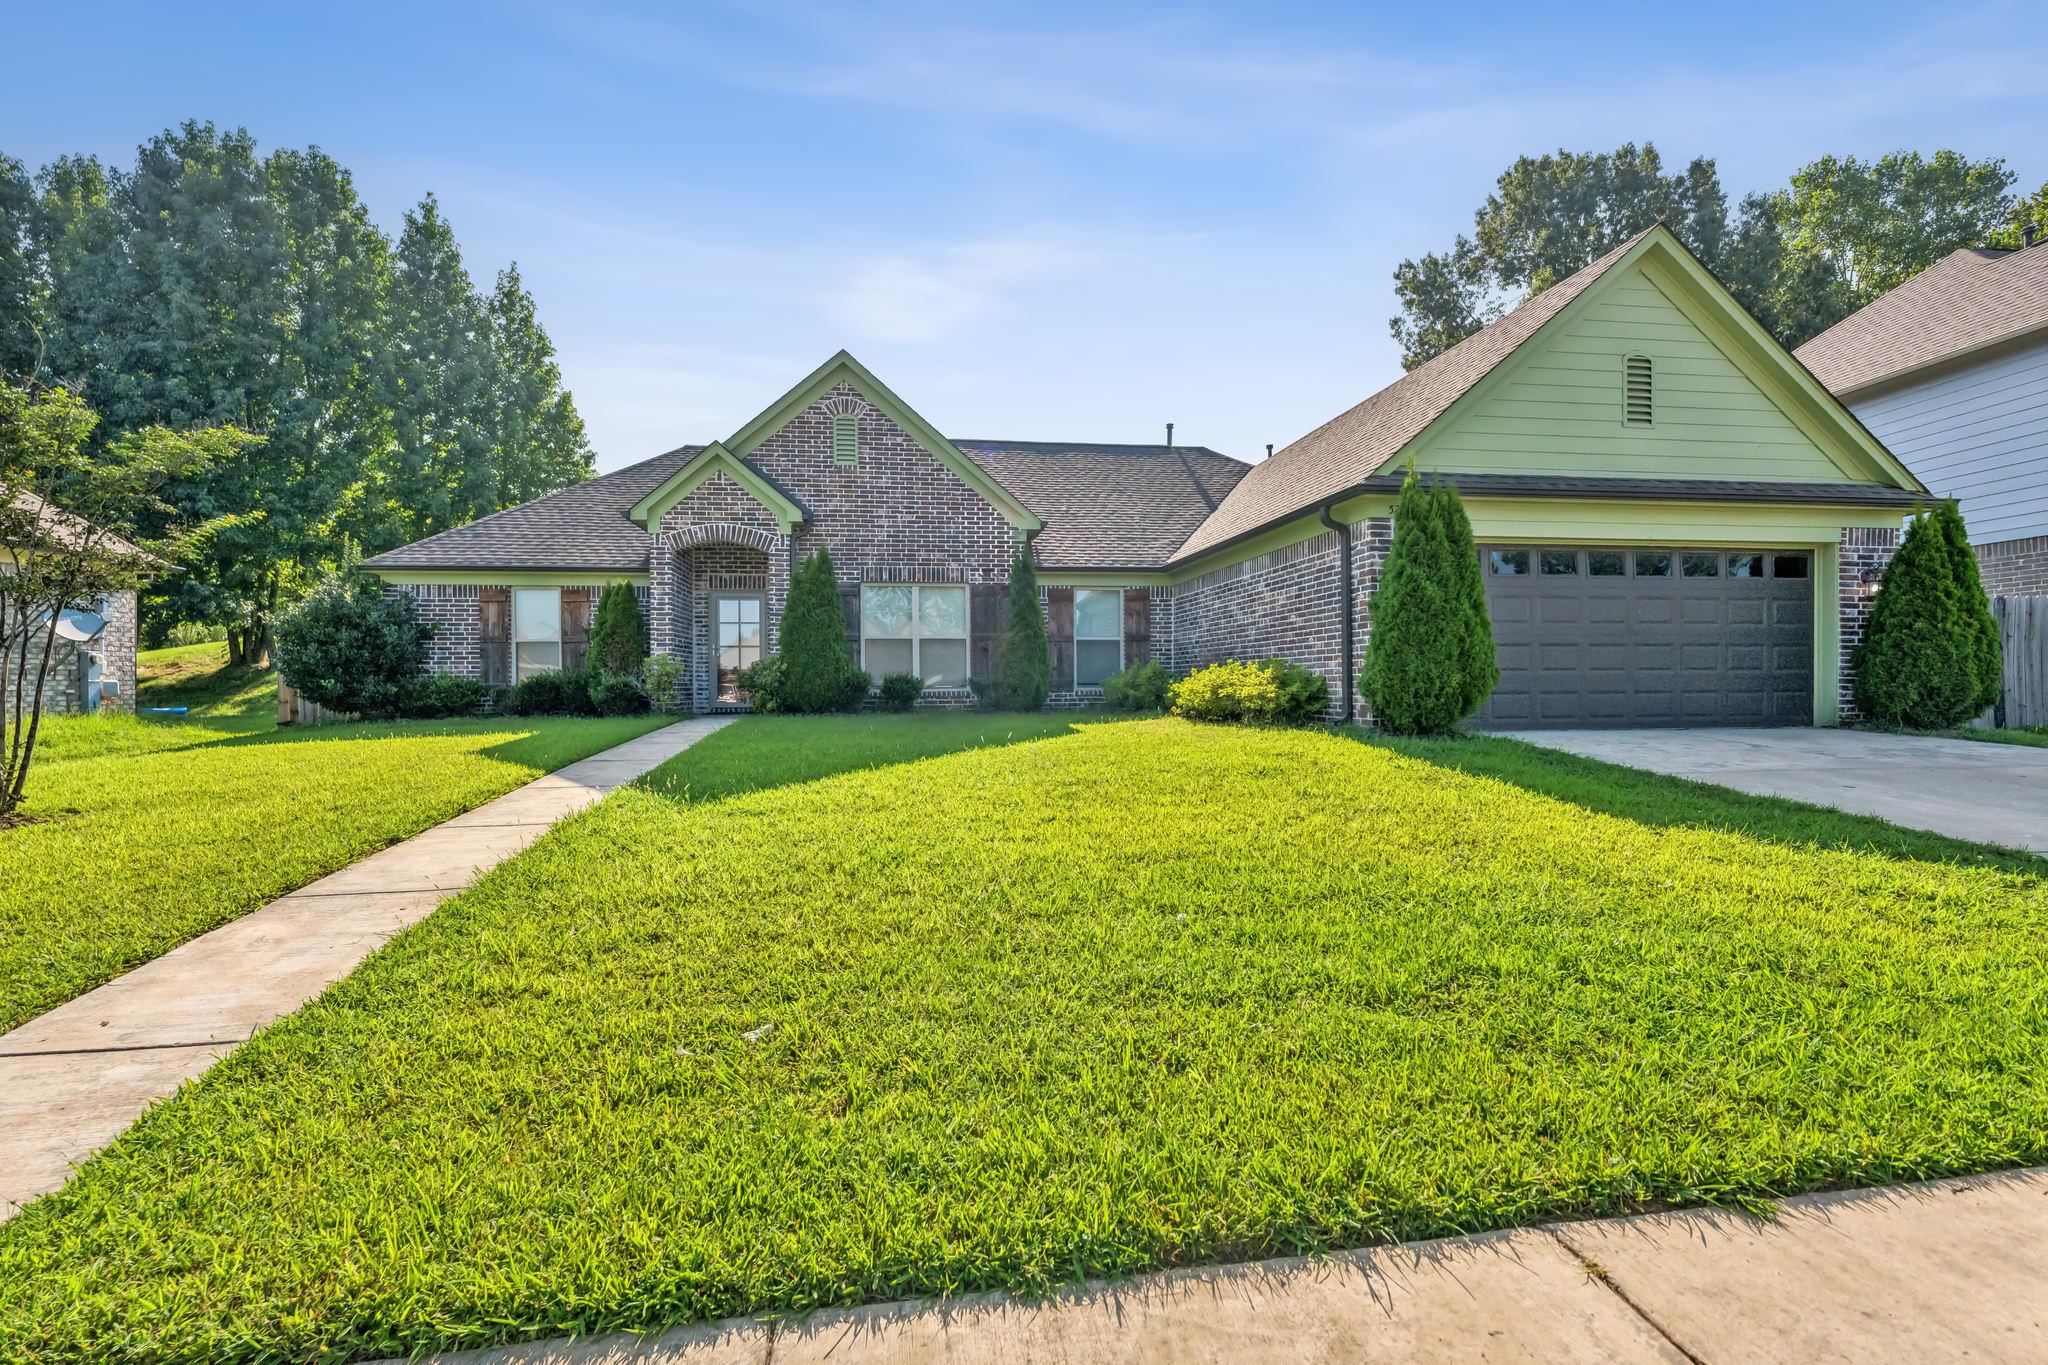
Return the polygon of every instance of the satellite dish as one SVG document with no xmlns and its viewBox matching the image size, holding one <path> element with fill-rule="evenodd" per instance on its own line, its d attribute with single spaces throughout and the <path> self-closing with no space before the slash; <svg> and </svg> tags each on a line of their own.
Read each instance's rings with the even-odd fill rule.
<svg viewBox="0 0 2048 1365">
<path fill-rule="evenodd" d="M 66 609 L 61 614 L 56 626 L 56 633 L 59 638 L 82 643 L 96 638 L 103 632 L 106 623 L 103 617 L 97 614 L 80 610 Z"/>
</svg>

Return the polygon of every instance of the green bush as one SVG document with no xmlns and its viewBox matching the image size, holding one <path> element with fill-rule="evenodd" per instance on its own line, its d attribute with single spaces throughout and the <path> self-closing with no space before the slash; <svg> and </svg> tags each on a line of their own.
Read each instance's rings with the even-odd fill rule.
<svg viewBox="0 0 2048 1365">
<path fill-rule="evenodd" d="M 655 712 L 665 714 L 676 711 L 682 704 L 680 693 L 683 671 L 681 661 L 670 655 L 648 655 L 641 666 L 640 675 L 643 687 Z"/>
<path fill-rule="evenodd" d="M 793 577 L 785 605 L 781 634 L 782 675 L 778 708 L 806 714 L 847 710 L 864 700 L 872 684 L 869 675 L 857 668 L 846 646 L 846 627 L 836 574 L 828 551 L 822 548 L 806 559 Z"/>
<path fill-rule="evenodd" d="M 483 684 L 475 679 L 449 674 L 423 674 L 410 679 L 402 690 L 399 708 L 400 714 L 413 718 L 445 718 L 474 714 L 483 702 L 485 691 Z"/>
<path fill-rule="evenodd" d="M 886 711 L 910 711 L 924 691 L 923 679 L 917 675 L 905 673 L 885 676 L 880 682 L 878 700 L 880 707 Z"/>
<path fill-rule="evenodd" d="M 1168 686 L 1172 714 L 1201 721 L 1300 724 L 1319 719 L 1328 709 L 1329 687 L 1320 674 L 1287 660 L 1273 659 L 1249 662 L 1230 661 L 1197 669 Z"/>
<path fill-rule="evenodd" d="M 1005 624 L 997 646 L 994 676 L 975 690 L 983 702 L 998 709 L 1032 711 L 1044 708 L 1050 686 L 1050 658 L 1044 613 L 1040 603 L 1035 567 L 1027 549 L 1016 554 L 1011 568 Z"/>
<path fill-rule="evenodd" d="M 1172 680 L 1164 667 L 1158 661 L 1148 661 L 1130 667 L 1105 679 L 1103 685 L 1105 701 L 1111 706 L 1122 710 L 1146 712 L 1165 709 Z"/>
<path fill-rule="evenodd" d="M 1489 695 L 1499 678 L 1476 547 L 1461 499 L 1453 486 L 1424 488 L 1411 465 L 1396 504 L 1392 543 L 1370 606 L 1371 629 L 1358 689 L 1379 725 L 1402 734 L 1436 734 L 1451 731 Z"/>
<path fill-rule="evenodd" d="M 591 710 L 602 716 L 626 716 L 644 714 L 649 710 L 650 704 L 648 696 L 638 679 L 631 676 L 609 672 L 592 674 L 588 688 L 588 693 Z"/>
<path fill-rule="evenodd" d="M 548 715 L 596 715 L 592 702 L 590 674 L 577 670 L 554 670 L 535 674 L 497 694 L 499 708 L 511 714 L 521 716 Z"/>
<path fill-rule="evenodd" d="M 405 690 L 425 667 L 433 628 L 421 619 L 415 601 L 404 593 L 387 594 L 382 584 L 346 568 L 323 579 L 305 599 L 283 614 L 276 622 L 273 651 L 281 679 L 311 701 L 336 710 L 368 716 L 387 716 L 397 712 Z"/>
<path fill-rule="evenodd" d="M 769 655 L 740 670 L 736 677 L 737 687 L 756 712 L 771 714 L 787 710 L 785 690 L 786 672 L 781 656 Z"/>
<path fill-rule="evenodd" d="M 1916 515 L 1883 577 L 1869 617 L 1865 638 L 1854 653 L 1854 695 L 1865 716 L 1879 724 L 1916 729 L 1947 729 L 1965 722 L 1996 700 L 2000 647 L 1959 514 L 1950 509 Z"/>
<path fill-rule="evenodd" d="M 637 593 L 630 584 L 621 582 L 608 585 L 600 598 L 589 633 L 587 648 L 587 667 L 593 671 L 627 677 L 634 675 L 648 652 L 647 628 Z"/>
</svg>

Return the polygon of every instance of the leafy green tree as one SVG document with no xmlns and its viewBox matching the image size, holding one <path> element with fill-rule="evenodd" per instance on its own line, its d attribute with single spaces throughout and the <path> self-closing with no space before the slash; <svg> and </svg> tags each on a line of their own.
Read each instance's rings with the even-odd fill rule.
<svg viewBox="0 0 2048 1365">
<path fill-rule="evenodd" d="M 2020 249 L 2025 243 L 2024 230 L 2031 225 L 2034 230 L 2034 240 L 2037 245 L 2048 239 L 2048 182 L 2044 182 L 2042 186 L 2032 194 L 2014 203 L 2008 225 L 1989 239 L 1987 245 L 2010 250 Z"/>
<path fill-rule="evenodd" d="M 599 600 L 588 636 L 587 653 L 588 666 L 592 669 L 620 676 L 636 676 L 648 654 L 648 639 L 644 615 L 636 592 L 630 584 L 618 582 L 606 586 Z"/>
<path fill-rule="evenodd" d="M 374 468 L 372 521 L 363 532 L 365 546 L 380 550 L 462 524 L 498 506 L 491 456 L 491 337 L 489 316 L 473 285 L 452 230 L 430 194 L 405 219 L 394 257 L 386 332 L 386 362 L 381 373 L 383 404 L 391 415 L 393 441 Z"/>
<path fill-rule="evenodd" d="M 1944 729 L 1958 725 L 1984 709 L 1984 641 L 1975 621 L 1978 613 L 1989 614 L 1980 586 L 1967 601 L 1948 538 L 1935 514 L 1923 513 L 1914 518 L 1886 571 L 1867 623 L 1865 638 L 1855 652 L 1854 694 L 1863 713 L 1880 724 L 1917 729 Z"/>
<path fill-rule="evenodd" d="M 30 389 L 0 380 L 0 826 L 21 802 L 35 751 L 60 612 L 70 608 L 90 608 L 111 594 L 136 589 L 163 566 L 130 543 L 147 523 L 162 525 L 170 510 L 158 497 L 166 483 L 209 461 L 231 456 L 249 437 L 227 428 L 181 433 L 150 427 L 95 446 L 96 413 L 67 388 Z M 176 542 L 160 538 L 153 548 L 172 551 Z"/>
<path fill-rule="evenodd" d="M 1012 561 L 1008 590 L 1005 625 L 998 642 L 994 677 L 989 680 L 988 696 L 991 704 L 1006 710 L 1042 710 L 1049 694 L 1050 674 L 1049 644 L 1034 565 L 1028 550 L 1020 550 Z"/>
<path fill-rule="evenodd" d="M 1370 605 L 1371 627 L 1359 689 L 1379 724 L 1400 734 L 1450 732 L 1486 698 L 1499 677 L 1470 522 L 1454 487 L 1425 488 L 1411 465 L 1395 508 L 1393 539 Z"/>
<path fill-rule="evenodd" d="M 1712 160 L 1698 157 L 1679 173 L 1666 174 L 1655 145 L 1628 143 L 1610 153 L 1558 153 L 1519 159 L 1500 176 L 1494 191 L 1476 213 L 1474 236 L 1458 238 L 1449 252 L 1405 261 L 1395 271 L 1397 296 L 1403 311 L 1389 326 L 1403 349 L 1403 365 L 1410 370 L 1501 315 L 1509 306 L 1560 281 L 1657 222 L 1665 222 L 1711 267 L 1719 266 L 1728 230 L 1727 201 Z"/>
<path fill-rule="evenodd" d="M 846 646 L 846 628 L 836 573 L 828 551 L 822 547 L 803 562 L 793 576 L 785 604 L 781 626 L 782 704 L 791 711 L 810 713 L 837 711 L 853 706 L 866 693 L 871 679 L 855 666 Z"/>
<path fill-rule="evenodd" d="M 0 153 L 0 375 L 26 381 L 36 367 L 40 347 L 38 317 L 41 290 L 36 258 L 35 210 L 36 198 L 33 183 L 21 162 Z"/>
<path fill-rule="evenodd" d="M 433 629 L 422 617 L 409 594 L 387 592 L 382 584 L 346 563 L 322 579 L 305 598 L 282 614 L 276 625 L 278 670 L 282 681 L 319 705 L 359 715 L 382 716 L 397 714 L 426 666 Z"/>
<path fill-rule="evenodd" d="M 1795 172 L 1789 188 L 1772 196 L 1773 207 L 1789 254 L 1824 263 L 1841 288 L 1839 306 L 1849 312 L 1859 309 L 1960 247 L 1984 245 L 2011 218 L 2012 201 L 2007 192 L 2015 178 L 2000 159 L 1973 161 L 1950 149 L 1925 157 L 1916 152 L 1892 152 L 1867 163 L 1855 157 L 1824 156 Z"/>
<path fill-rule="evenodd" d="M 495 479 L 491 509 L 519 504 L 591 476 L 594 463 L 583 424 L 570 394 L 564 390 L 552 343 L 538 320 L 534 298 L 524 287 L 516 263 L 500 272 L 487 306 L 491 343 L 490 401 Z"/>
<path fill-rule="evenodd" d="M 82 384 L 92 375 L 101 339 L 118 330 L 111 319 L 119 306 L 123 259 L 118 247 L 121 227 L 112 205 L 112 182 L 104 167 L 92 157 L 61 157 L 42 169 L 36 179 L 37 198 L 33 227 L 46 290 L 41 311 L 44 374 Z"/>
<path fill-rule="evenodd" d="M 1972 642 L 1973 673 L 1976 679 L 1975 710 L 1980 712 L 1995 705 L 2001 696 L 2003 658 L 2000 634 L 1983 585 L 1978 563 L 1958 504 L 1952 499 L 1939 503 L 1930 516 L 1941 535 L 1949 571 Z"/>
</svg>

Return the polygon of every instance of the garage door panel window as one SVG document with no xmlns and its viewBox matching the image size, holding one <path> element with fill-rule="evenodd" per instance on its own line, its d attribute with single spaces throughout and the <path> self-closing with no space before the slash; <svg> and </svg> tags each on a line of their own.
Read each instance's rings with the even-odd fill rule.
<svg viewBox="0 0 2048 1365">
<path fill-rule="evenodd" d="M 1765 557 L 1760 554 L 1751 554 L 1732 554 L 1728 556 L 1728 574 L 1729 578 L 1750 579 L 1759 579 L 1765 576 Z"/>
<path fill-rule="evenodd" d="M 1508 576 L 1528 575 L 1530 567 L 1530 555 L 1528 550 L 1495 550 L 1489 552 L 1489 564 L 1492 572 L 1497 575 Z"/>
<path fill-rule="evenodd" d="M 1576 575 L 1579 571 L 1579 556 L 1577 551 L 1565 551 L 1545 550 L 1539 555 L 1539 565 L 1541 574 L 1549 576 L 1561 576 Z"/>
<path fill-rule="evenodd" d="M 1601 577 L 1624 576 L 1627 571 L 1627 558 L 1625 552 L 1615 551 L 1596 551 L 1588 551 L 1588 571 L 1590 576 Z"/>
<path fill-rule="evenodd" d="M 861 596 L 863 667 L 878 678 L 896 674 L 915 674 L 929 687 L 965 687 L 967 680 L 968 659 L 967 588 L 953 585 L 863 585 Z"/>
<path fill-rule="evenodd" d="M 1681 569 L 1684 577 L 1692 578 L 1720 576 L 1720 558 L 1719 554 L 1690 552 L 1681 556 Z"/>
<path fill-rule="evenodd" d="M 1671 575 L 1672 557 L 1666 552 L 1636 551 L 1634 555 L 1634 568 L 1636 577 L 1667 577 Z"/>
<path fill-rule="evenodd" d="M 1075 589 L 1075 655 L 1076 687 L 1099 688 L 1108 677 L 1122 670 L 1123 624 L 1123 592 L 1119 589 Z"/>
<path fill-rule="evenodd" d="M 1804 554 L 1779 554 L 1772 556 L 1772 576 L 1777 578 L 1796 579 L 1808 578 L 1808 556 Z"/>
</svg>

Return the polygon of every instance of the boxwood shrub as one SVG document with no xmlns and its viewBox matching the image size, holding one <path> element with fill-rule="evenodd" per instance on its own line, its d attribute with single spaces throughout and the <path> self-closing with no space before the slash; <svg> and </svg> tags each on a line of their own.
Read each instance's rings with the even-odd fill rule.
<svg viewBox="0 0 2048 1365">
<path fill-rule="evenodd" d="M 1172 683 L 1168 690 L 1173 715 L 1202 721 L 1301 724 L 1319 719 L 1328 709 L 1329 685 L 1319 673 L 1285 659 L 1244 662 L 1233 660 L 1199 669 Z"/>
<path fill-rule="evenodd" d="M 882 679 L 879 686 L 878 703 L 881 709 L 901 712 L 910 710 L 922 694 L 924 687 L 923 679 L 918 675 L 905 673 L 888 675 Z"/>
<path fill-rule="evenodd" d="M 1149 712 L 1162 710 L 1166 707 L 1172 680 L 1163 665 L 1156 661 L 1149 661 L 1129 667 L 1105 679 L 1103 685 L 1105 701 L 1112 707 L 1128 711 Z"/>
</svg>

